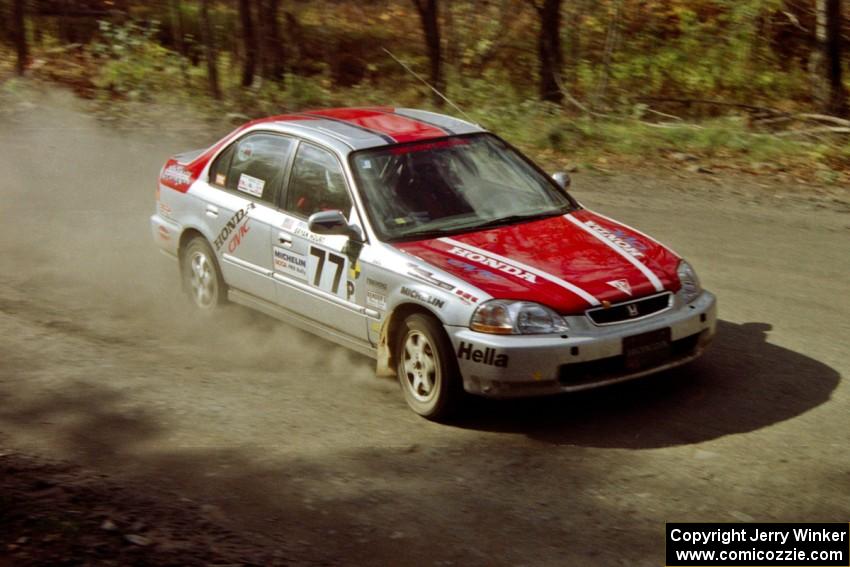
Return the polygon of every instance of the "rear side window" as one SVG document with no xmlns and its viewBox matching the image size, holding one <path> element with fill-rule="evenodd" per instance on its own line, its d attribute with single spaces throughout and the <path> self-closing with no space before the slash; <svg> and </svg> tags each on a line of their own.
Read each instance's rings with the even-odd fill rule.
<svg viewBox="0 0 850 567">
<path fill-rule="evenodd" d="M 348 218 L 352 204 L 346 188 L 345 179 L 339 162 L 331 153 L 311 145 L 302 143 L 299 148 L 294 161 L 285 203 L 284 209 L 293 214 L 305 218 L 316 212 L 327 210 L 340 210 Z"/>
<path fill-rule="evenodd" d="M 209 179 L 209 183 L 223 188 L 226 184 L 227 174 L 230 165 L 231 159 L 237 144 L 233 144 L 217 156 L 210 168 Z"/>
<path fill-rule="evenodd" d="M 269 134 L 253 134 L 243 138 L 231 146 L 217 158 L 210 171 L 210 181 L 214 184 L 270 203 L 274 202 L 276 192 L 283 180 L 284 172 L 294 145 L 293 141 L 286 137 Z"/>
</svg>

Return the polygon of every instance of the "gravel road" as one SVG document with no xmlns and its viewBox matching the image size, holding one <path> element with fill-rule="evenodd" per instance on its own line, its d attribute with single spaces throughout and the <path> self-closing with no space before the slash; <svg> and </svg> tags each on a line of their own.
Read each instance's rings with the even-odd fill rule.
<svg viewBox="0 0 850 567">
<path fill-rule="evenodd" d="M 157 172 L 167 156 L 211 141 L 190 130 L 141 123 L 133 130 L 107 129 L 77 109 L 69 96 L 55 94 L 0 115 L 0 447 L 38 457 L 65 460 L 137 486 L 149 485 L 197 504 L 210 521 L 240 532 L 259 534 L 294 561 L 366 565 L 663 565 L 664 521 L 849 521 L 850 513 L 850 192 L 840 188 L 787 187 L 755 178 L 665 172 L 622 175 L 574 174 L 574 194 L 586 205 L 649 232 L 689 259 L 719 299 L 721 320 L 717 342 L 702 360 L 684 368 L 632 384 L 565 397 L 515 402 L 474 401 L 461 421 L 451 426 L 430 423 L 409 412 L 394 381 L 374 378 L 372 361 L 235 306 L 213 320 L 199 319 L 178 294 L 176 266 L 156 252 L 148 229 Z"/>
</svg>

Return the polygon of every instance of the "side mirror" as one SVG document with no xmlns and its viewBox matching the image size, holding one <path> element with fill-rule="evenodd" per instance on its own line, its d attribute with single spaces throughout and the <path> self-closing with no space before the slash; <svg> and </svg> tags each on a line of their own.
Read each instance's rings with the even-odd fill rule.
<svg viewBox="0 0 850 567">
<path fill-rule="evenodd" d="M 556 172 L 552 174 L 553 180 L 563 189 L 565 190 L 569 188 L 571 184 L 571 179 L 568 173 L 564 172 Z"/>
<path fill-rule="evenodd" d="M 337 210 L 330 210 L 317 212 L 311 215 L 308 220 L 308 227 L 310 231 L 317 234 L 330 235 L 343 235 L 357 240 L 362 241 L 363 237 L 361 229 L 357 226 L 349 223 L 341 211 Z"/>
</svg>

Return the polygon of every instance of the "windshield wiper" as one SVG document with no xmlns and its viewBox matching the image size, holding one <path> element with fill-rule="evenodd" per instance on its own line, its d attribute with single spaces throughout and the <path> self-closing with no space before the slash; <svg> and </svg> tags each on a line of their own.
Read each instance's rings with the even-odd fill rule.
<svg viewBox="0 0 850 567">
<path fill-rule="evenodd" d="M 568 211 L 562 208 L 546 212 L 520 215 L 516 214 L 503 217 L 484 222 L 470 227 L 468 228 L 483 229 L 505 225 L 512 224 L 551 217 L 563 214 Z"/>
<path fill-rule="evenodd" d="M 392 240 L 422 239 L 434 238 L 448 234 L 481 230 L 509 224 L 512 224 L 551 217 L 563 214 L 572 210 L 571 206 L 566 206 L 554 210 L 538 213 L 510 215 L 482 222 L 472 222 L 444 227 L 425 229 L 399 234 Z"/>
<path fill-rule="evenodd" d="M 464 227 L 459 227 L 455 226 L 453 227 L 433 228 L 407 232 L 396 235 L 392 240 L 422 239 L 435 238 L 446 234 L 450 234 L 466 228 Z"/>
</svg>

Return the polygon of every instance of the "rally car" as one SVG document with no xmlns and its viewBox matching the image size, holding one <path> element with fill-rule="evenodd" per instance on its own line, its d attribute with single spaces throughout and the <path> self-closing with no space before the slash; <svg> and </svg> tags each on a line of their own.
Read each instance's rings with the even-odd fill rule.
<svg viewBox="0 0 850 567">
<path fill-rule="evenodd" d="M 550 176 L 501 138 L 467 121 L 415 109 L 379 107 L 320 110 L 282 115 L 248 122 L 209 148 L 172 157 L 160 172 L 151 232 L 161 250 L 178 261 L 183 285 L 197 308 L 207 312 L 228 301 L 248 306 L 339 344 L 376 358 L 378 375 L 396 375 L 409 407 L 430 419 L 446 418 L 466 393 L 493 397 L 515 397 L 570 392 L 632 379 L 691 361 L 701 354 L 716 332 L 716 299 L 702 288 L 693 268 L 671 250 L 643 233 L 583 207 L 567 190 L 570 178 L 563 172 Z"/>
</svg>

